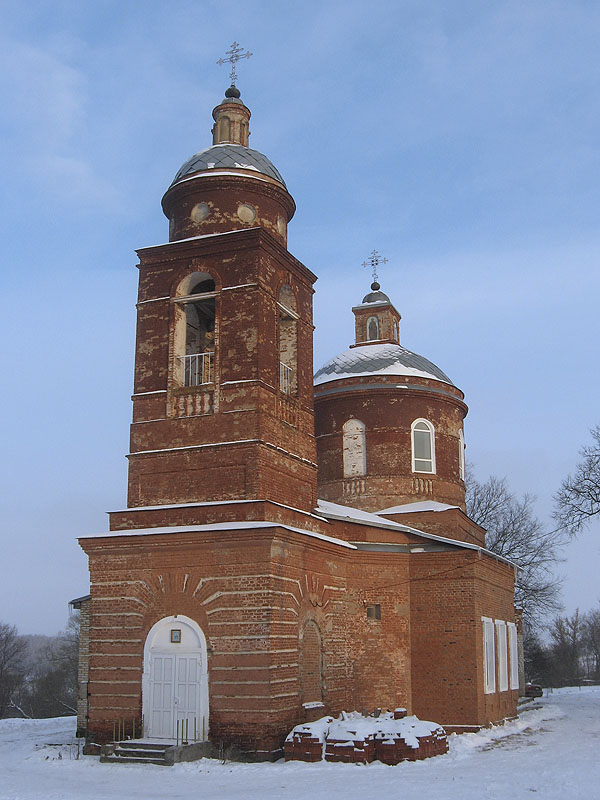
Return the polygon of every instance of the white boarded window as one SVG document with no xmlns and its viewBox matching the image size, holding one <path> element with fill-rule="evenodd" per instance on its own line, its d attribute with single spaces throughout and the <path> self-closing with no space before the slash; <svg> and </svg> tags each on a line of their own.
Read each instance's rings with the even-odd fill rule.
<svg viewBox="0 0 600 800">
<path fill-rule="evenodd" d="M 428 421 L 424 419 L 417 419 L 412 424 L 411 428 L 412 450 L 412 468 L 413 472 L 435 473 L 435 452 L 434 429 L 432 424 Z"/>
<path fill-rule="evenodd" d="M 345 422 L 342 429 L 343 433 L 343 473 L 345 478 L 364 476 L 366 473 L 366 455 L 365 424 L 359 420 L 351 418 Z"/>
<path fill-rule="evenodd" d="M 518 641 L 517 628 L 515 623 L 507 622 L 508 631 L 508 635 L 510 662 L 510 689 L 519 689 L 519 668 L 518 645 Z"/>
<path fill-rule="evenodd" d="M 465 448 L 464 435 L 462 429 L 459 433 L 459 478 L 464 481 L 465 479 Z"/>
<path fill-rule="evenodd" d="M 484 671 L 484 692 L 487 694 L 494 693 L 496 688 L 495 671 L 495 648 L 494 625 L 493 620 L 482 616 L 483 630 Z"/>
<path fill-rule="evenodd" d="M 497 647 L 498 673 L 499 691 L 503 692 L 508 690 L 508 658 L 506 622 L 501 620 L 495 620 L 496 629 Z"/>
</svg>

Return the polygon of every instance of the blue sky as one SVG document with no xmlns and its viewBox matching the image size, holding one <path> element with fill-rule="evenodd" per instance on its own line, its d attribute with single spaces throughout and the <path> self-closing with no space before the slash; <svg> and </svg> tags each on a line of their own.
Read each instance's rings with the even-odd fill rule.
<svg viewBox="0 0 600 800">
<path fill-rule="evenodd" d="M 228 84 L 228 70 L 215 64 L 235 39 L 255 54 L 240 65 L 238 86 L 253 114 L 251 146 L 268 155 L 282 173 L 299 208 L 289 230 L 289 249 L 319 276 L 315 301 L 315 365 L 346 348 L 354 336 L 351 308 L 366 291 L 371 277 L 360 265 L 374 247 L 390 260 L 380 271 L 381 284 L 402 313 L 402 343 L 438 363 L 465 392 L 470 411 L 466 425 L 467 452 L 479 478 L 505 474 L 515 491 L 536 494 L 538 515 L 547 520 L 560 479 L 573 467 L 590 428 L 600 422 L 598 353 L 600 142 L 600 4 L 583 0 L 455 0 L 397 0 L 393 2 L 183 2 L 0 2 L 0 188 L 3 212 L 0 220 L 2 371 L 2 557 L 0 561 L 0 617 L 27 632 L 52 633 L 64 625 L 67 600 L 88 591 L 86 561 L 74 537 L 107 529 L 106 510 L 124 507 L 137 275 L 134 249 L 168 239 L 159 200 L 183 161 L 210 144 L 211 111 Z M 566 548 L 564 601 L 567 612 L 598 603 L 599 525 Z"/>
</svg>

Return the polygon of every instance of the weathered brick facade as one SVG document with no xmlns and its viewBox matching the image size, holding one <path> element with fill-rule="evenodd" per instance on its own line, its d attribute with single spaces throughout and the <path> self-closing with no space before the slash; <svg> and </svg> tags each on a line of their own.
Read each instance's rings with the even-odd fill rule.
<svg viewBox="0 0 600 800">
<path fill-rule="evenodd" d="M 170 242 L 138 251 L 140 276 L 127 509 L 110 513 L 110 532 L 80 539 L 89 558 L 91 589 L 86 701 L 88 739 L 99 742 L 112 738 L 116 719 L 136 731 L 163 738 L 177 735 L 176 720 L 194 729 L 196 737 L 235 745 L 266 757 L 280 754 L 285 735 L 299 721 L 344 710 L 402 707 L 456 729 L 487 724 L 516 714 L 516 688 L 485 693 L 482 616 L 513 623 L 513 567 L 485 551 L 484 532 L 466 517 L 460 459 L 465 406 L 462 393 L 442 376 L 419 373 L 334 377 L 313 388 L 312 273 L 286 250 L 286 230 L 295 206 L 274 166 L 246 146 L 249 112 L 232 89 L 227 99 L 215 109 L 214 146 L 185 164 L 162 202 L 170 223 Z M 375 344 L 399 349 L 398 315 L 389 300 L 358 306 L 356 351 Z M 438 504 L 411 514 L 405 504 L 425 500 Z M 427 454 L 428 425 L 436 452 Z"/>
</svg>

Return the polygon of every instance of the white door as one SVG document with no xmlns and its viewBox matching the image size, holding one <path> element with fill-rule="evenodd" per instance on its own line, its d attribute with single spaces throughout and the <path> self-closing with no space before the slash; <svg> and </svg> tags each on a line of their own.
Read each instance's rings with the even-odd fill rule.
<svg viewBox="0 0 600 800">
<path fill-rule="evenodd" d="M 174 691 L 175 657 L 164 655 L 153 655 L 151 663 L 151 681 L 152 707 L 150 725 L 151 735 L 161 738 L 172 738 L 174 734 Z"/>
<path fill-rule="evenodd" d="M 142 686 L 144 723 L 144 735 L 151 738 L 187 740 L 188 741 L 204 741 L 208 735 L 208 682 L 205 638 L 199 626 L 191 619 L 179 616 L 162 619 L 149 632 L 144 650 L 144 669 Z"/>
</svg>

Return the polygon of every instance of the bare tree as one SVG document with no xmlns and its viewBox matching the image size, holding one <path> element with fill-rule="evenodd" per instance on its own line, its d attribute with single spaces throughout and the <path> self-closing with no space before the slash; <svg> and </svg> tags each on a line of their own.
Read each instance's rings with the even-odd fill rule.
<svg viewBox="0 0 600 800">
<path fill-rule="evenodd" d="M 16 692 L 22 683 L 24 678 L 22 663 L 26 646 L 23 640 L 19 637 L 16 627 L 0 622 L 0 718 L 3 718 L 11 702 L 12 695 Z"/>
<path fill-rule="evenodd" d="M 584 620 L 584 629 L 583 640 L 587 665 L 587 677 L 596 680 L 600 680 L 600 608 L 591 611 L 586 614 Z"/>
<path fill-rule="evenodd" d="M 535 498 L 527 494 L 518 499 L 510 490 L 505 480 L 493 476 L 481 484 L 469 474 L 467 482 L 466 504 L 469 517 L 487 530 L 486 543 L 490 550 L 515 562 L 520 567 L 516 577 L 515 604 L 523 609 L 524 620 L 529 625 L 560 608 L 559 595 L 561 582 L 554 572 L 557 563 L 560 559 L 559 550 L 566 536 L 560 531 L 547 531 L 542 523 L 535 517 L 533 507 Z"/>
<path fill-rule="evenodd" d="M 584 621 L 578 610 L 570 617 L 556 617 L 550 627 L 550 634 L 552 639 L 553 685 L 573 685 L 578 683 L 581 677 L 580 660 L 583 652 Z"/>
<path fill-rule="evenodd" d="M 591 430 L 593 443 L 582 448 L 580 452 L 581 459 L 576 467 L 574 475 L 569 475 L 563 482 L 555 497 L 556 505 L 555 518 L 559 526 L 573 535 L 578 533 L 589 524 L 592 518 L 600 514 L 600 425 Z"/>
</svg>

